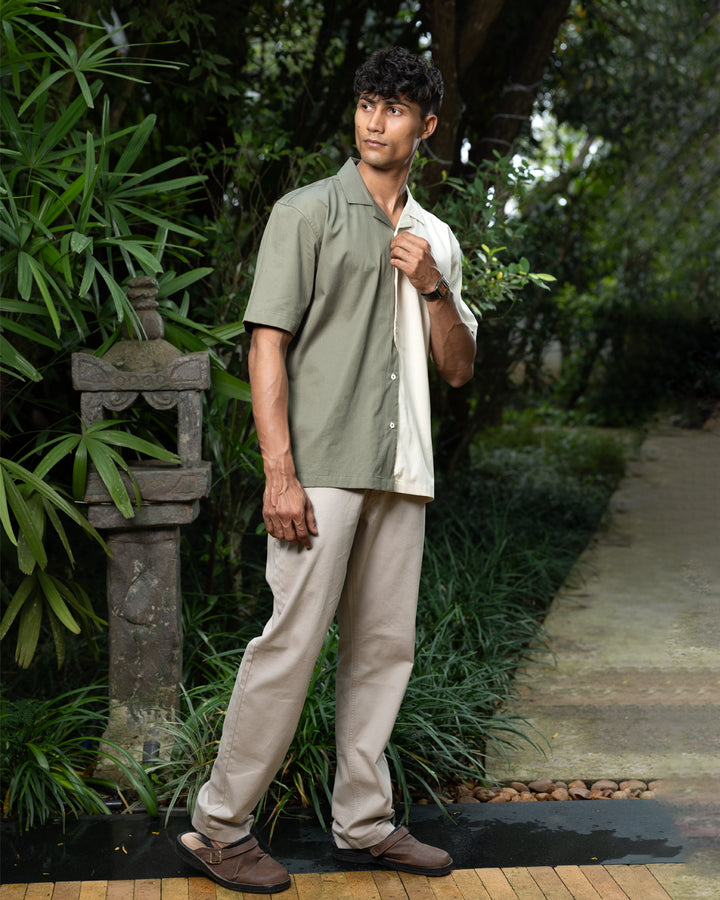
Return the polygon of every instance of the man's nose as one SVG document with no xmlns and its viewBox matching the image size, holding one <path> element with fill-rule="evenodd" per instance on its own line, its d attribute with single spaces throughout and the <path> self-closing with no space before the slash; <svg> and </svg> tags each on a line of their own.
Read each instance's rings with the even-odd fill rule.
<svg viewBox="0 0 720 900">
<path fill-rule="evenodd" d="M 374 132 L 379 132 L 383 130 L 383 119 L 381 110 L 375 108 L 371 114 L 368 121 L 368 129 Z"/>
</svg>

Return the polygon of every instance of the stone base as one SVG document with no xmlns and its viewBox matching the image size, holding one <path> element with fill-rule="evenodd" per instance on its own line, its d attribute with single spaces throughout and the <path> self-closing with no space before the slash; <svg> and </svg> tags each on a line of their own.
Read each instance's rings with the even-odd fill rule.
<svg viewBox="0 0 720 900">
<path fill-rule="evenodd" d="M 166 726 L 174 721 L 172 713 L 161 709 L 144 710 L 127 706 L 117 705 L 111 707 L 107 728 L 103 735 L 100 745 L 100 754 L 108 754 L 100 757 L 94 773 L 96 777 L 112 781 L 122 788 L 131 786 L 128 777 L 113 761 L 112 756 L 127 766 L 131 765 L 128 755 L 146 767 L 151 766 L 156 759 L 169 760 L 170 741 Z"/>
</svg>

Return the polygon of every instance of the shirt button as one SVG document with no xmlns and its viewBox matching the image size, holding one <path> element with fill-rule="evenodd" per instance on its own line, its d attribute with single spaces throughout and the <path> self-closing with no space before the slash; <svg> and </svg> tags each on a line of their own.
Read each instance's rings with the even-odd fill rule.
<svg viewBox="0 0 720 900">
<path fill-rule="evenodd" d="M 392 381 L 398 380 L 397 379 L 397 374 L 393 372 L 390 377 Z"/>
<path fill-rule="evenodd" d="M 390 423 L 390 429 L 394 429 L 395 427 L 395 423 L 396 422 L 392 421 Z"/>
</svg>

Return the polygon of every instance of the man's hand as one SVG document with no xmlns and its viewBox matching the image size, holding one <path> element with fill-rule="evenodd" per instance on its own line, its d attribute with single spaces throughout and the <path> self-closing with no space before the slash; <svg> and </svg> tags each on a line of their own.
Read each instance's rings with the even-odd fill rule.
<svg viewBox="0 0 720 900">
<path fill-rule="evenodd" d="M 392 239 L 390 247 L 391 253 L 390 263 L 407 276 L 413 286 L 421 293 L 431 293 L 434 289 L 442 274 L 438 268 L 432 253 L 428 241 L 409 232 L 401 232 Z"/>
<path fill-rule="evenodd" d="M 263 501 L 263 519 L 268 533 L 274 537 L 300 547 L 311 549 L 311 535 L 315 537 L 318 533 L 312 505 L 305 491 L 296 478 L 268 476 Z"/>
</svg>

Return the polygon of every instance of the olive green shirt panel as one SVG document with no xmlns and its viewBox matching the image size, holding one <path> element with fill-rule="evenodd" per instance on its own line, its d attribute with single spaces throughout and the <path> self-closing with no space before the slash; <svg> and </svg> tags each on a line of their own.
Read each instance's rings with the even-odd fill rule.
<svg viewBox="0 0 720 900">
<path fill-rule="evenodd" d="M 304 313 L 311 300 L 315 275 L 315 254 L 319 240 L 307 219 L 293 207 L 276 205 L 271 213 L 262 239 L 251 296 L 245 314 L 245 324 L 268 324 L 295 334 L 300 326 Z"/>
<path fill-rule="evenodd" d="M 395 299 L 393 270 L 389 260 L 393 228 L 373 202 L 351 160 L 337 175 L 291 193 L 275 204 L 263 236 L 254 283 L 245 316 L 245 323 L 280 328 L 294 334 L 287 355 L 290 430 L 297 476 L 304 485 L 393 490 L 398 412 L 398 359 L 393 337 Z"/>
</svg>

